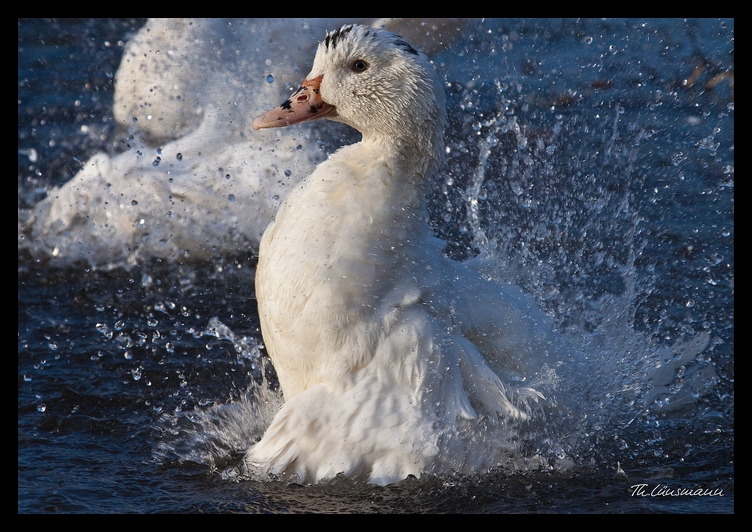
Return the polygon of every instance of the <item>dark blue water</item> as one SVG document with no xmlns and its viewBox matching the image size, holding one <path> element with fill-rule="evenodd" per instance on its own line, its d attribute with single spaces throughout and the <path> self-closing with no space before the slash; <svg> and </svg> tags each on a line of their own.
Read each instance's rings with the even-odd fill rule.
<svg viewBox="0 0 752 532">
<path fill-rule="evenodd" d="M 215 316 L 239 336 L 260 340 L 253 288 L 254 255 L 219 256 L 209 263 L 144 259 L 133 265 L 102 272 L 83 262 L 63 265 L 34 251 L 20 236 L 18 259 L 18 512 L 417 512 L 728 513 L 734 510 L 734 20 L 506 21 L 474 22 L 457 48 L 434 59 L 446 72 L 450 120 L 448 170 L 437 182 L 430 204 L 438 232 L 450 243 L 448 251 L 458 259 L 490 250 L 511 278 L 536 297 L 564 332 L 584 337 L 604 327 L 604 299 L 613 298 L 627 313 L 634 336 L 664 344 L 704 330 L 712 342 L 701 358 L 716 369 L 717 386 L 683 411 L 661 414 L 638 411 L 593 428 L 564 450 L 571 467 L 555 460 L 528 472 L 497 470 L 471 477 L 423 477 L 380 488 L 339 478 L 315 487 L 245 480 L 236 475 L 243 448 L 230 440 L 210 437 L 204 414 L 242 408 L 249 388 L 274 381 L 273 368 L 262 369 L 233 342 L 208 330 Z M 49 188 L 71 179 L 93 152 L 119 150 L 121 135 L 112 118 L 113 79 L 126 38 L 144 23 L 138 20 L 38 20 L 18 20 L 18 197 L 19 219 Z M 706 495 L 665 496 L 667 489 L 703 489 Z M 495 84 L 478 73 L 496 69 Z"/>
</svg>

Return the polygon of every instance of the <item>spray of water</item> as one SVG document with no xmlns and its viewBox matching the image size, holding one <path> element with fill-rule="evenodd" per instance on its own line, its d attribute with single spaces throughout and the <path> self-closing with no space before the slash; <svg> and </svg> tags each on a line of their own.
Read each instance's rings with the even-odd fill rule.
<svg viewBox="0 0 752 532">
<path fill-rule="evenodd" d="M 693 405 L 715 385 L 717 378 L 712 366 L 697 359 L 710 343 L 708 331 L 693 331 L 674 343 L 658 343 L 659 325 L 641 322 L 640 309 L 656 289 L 653 265 L 645 261 L 646 223 L 635 193 L 641 189 L 644 178 L 637 165 L 640 145 L 648 136 L 637 119 L 624 120 L 625 107 L 617 103 L 600 116 L 587 116 L 587 110 L 544 117 L 521 114 L 508 97 L 516 88 L 495 81 L 496 109 L 450 142 L 446 188 L 459 189 L 470 255 L 478 255 L 486 276 L 519 286 L 531 294 L 553 319 L 561 337 L 563 355 L 555 367 L 545 368 L 529 383 L 548 399 L 535 406 L 529 422 L 503 426 L 489 419 L 485 431 L 474 430 L 471 435 L 446 435 L 479 439 L 493 454 L 504 448 L 506 460 L 498 464 L 513 470 L 545 468 L 564 470 L 575 464 L 614 466 L 616 461 L 627 459 L 644 434 L 634 428 L 648 425 L 661 415 Z M 215 319 L 208 324 L 209 333 L 232 343 L 240 360 L 250 365 L 254 377 L 246 394 L 237 401 L 186 414 L 165 416 L 161 428 L 163 435 L 158 452 L 161 457 L 204 463 L 231 476 L 245 473 L 236 461 L 252 443 L 258 441 L 282 401 L 273 381 L 269 380 L 255 340 L 237 335 Z"/>
</svg>

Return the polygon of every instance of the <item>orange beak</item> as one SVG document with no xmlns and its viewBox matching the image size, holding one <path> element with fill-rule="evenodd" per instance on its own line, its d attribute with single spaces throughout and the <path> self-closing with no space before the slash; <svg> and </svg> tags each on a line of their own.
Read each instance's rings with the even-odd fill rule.
<svg viewBox="0 0 752 532">
<path fill-rule="evenodd" d="M 282 127 L 303 122 L 314 120 L 327 116 L 337 115 L 335 107 L 323 101 L 320 95 L 320 86 L 323 74 L 311 80 L 305 80 L 299 90 L 279 106 L 255 118 L 251 126 L 255 131 L 263 128 Z"/>
</svg>

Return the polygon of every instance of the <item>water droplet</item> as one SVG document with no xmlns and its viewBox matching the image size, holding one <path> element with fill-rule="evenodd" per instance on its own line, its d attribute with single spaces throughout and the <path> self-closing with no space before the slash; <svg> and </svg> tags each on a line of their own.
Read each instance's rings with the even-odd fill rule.
<svg viewBox="0 0 752 532">
<path fill-rule="evenodd" d="M 159 165 L 161 161 L 161 157 L 157 156 L 153 162 L 153 166 L 157 166 Z"/>
<path fill-rule="evenodd" d="M 182 160 L 183 156 L 182 157 L 182 153 L 177 153 L 176 157 L 178 161 L 179 160 Z"/>
<path fill-rule="evenodd" d="M 707 149 L 711 151 L 713 155 L 720 145 L 720 142 L 715 142 L 712 135 L 701 140 L 698 145 L 700 149 Z"/>
<path fill-rule="evenodd" d="M 113 334 L 113 332 L 106 324 L 98 323 L 95 327 L 97 331 L 104 335 L 108 339 L 112 338 Z"/>
<path fill-rule="evenodd" d="M 40 403 L 37 407 L 37 411 L 41 413 L 45 412 L 46 410 L 46 404 L 44 403 Z"/>
<path fill-rule="evenodd" d="M 230 194 L 228 195 L 228 199 L 230 202 L 234 202 L 236 198 L 235 198 L 234 194 Z"/>
<path fill-rule="evenodd" d="M 274 77 L 270 74 L 266 77 L 266 81 L 269 83 L 272 83 L 274 81 Z"/>
<path fill-rule="evenodd" d="M 285 176 L 290 177 L 292 173 L 291 170 L 287 169 L 284 172 Z"/>
<path fill-rule="evenodd" d="M 131 203 L 132 206 L 136 206 L 138 204 L 137 200 L 132 200 Z"/>
<path fill-rule="evenodd" d="M 676 152 L 672 157 L 672 164 L 677 167 L 680 163 L 687 159 L 687 156 L 681 152 Z"/>
</svg>

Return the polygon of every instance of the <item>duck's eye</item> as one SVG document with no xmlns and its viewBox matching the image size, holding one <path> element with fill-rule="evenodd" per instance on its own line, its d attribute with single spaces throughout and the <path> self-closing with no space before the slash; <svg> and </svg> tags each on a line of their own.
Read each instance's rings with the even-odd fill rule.
<svg viewBox="0 0 752 532">
<path fill-rule="evenodd" d="M 351 69 L 355 72 L 359 73 L 363 72 L 368 68 L 368 64 L 366 61 L 362 60 L 355 60 L 351 65 Z"/>
</svg>

